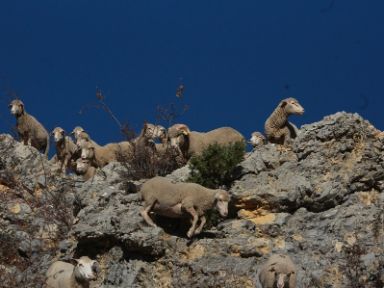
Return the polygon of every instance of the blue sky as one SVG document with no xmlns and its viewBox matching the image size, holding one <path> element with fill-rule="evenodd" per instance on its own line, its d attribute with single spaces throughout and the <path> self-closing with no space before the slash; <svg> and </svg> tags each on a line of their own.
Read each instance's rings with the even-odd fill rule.
<svg viewBox="0 0 384 288">
<path fill-rule="evenodd" d="M 117 125 L 107 113 L 89 106 L 97 103 L 95 92 L 97 87 L 102 89 L 106 102 L 119 120 L 130 124 L 138 133 L 144 121 L 156 122 L 156 106 L 174 103 L 180 107 L 187 104 L 190 110 L 174 121 L 185 123 L 193 130 L 204 131 L 222 126 L 232 126 L 248 137 L 253 130 L 262 131 L 265 120 L 282 98 L 292 96 L 298 99 L 307 111 L 302 117 L 293 117 L 291 121 L 299 125 L 317 121 L 328 115 L 342 110 L 359 113 L 383 131 L 384 33 L 384 0 L 361 1 L 353 0 L 237 1 L 123 0 L 104 1 L 98 0 L 57 0 L 21 1 L 0 1 L 0 16 L 0 132 L 9 132 L 15 121 L 6 106 L 14 94 L 25 102 L 27 111 L 36 117 L 51 131 L 56 125 L 70 131 L 76 125 L 82 125 L 97 142 L 104 143 L 120 140 L 121 136 Z M 174 94 L 179 83 L 185 84 L 184 99 L 180 100 Z"/>
</svg>

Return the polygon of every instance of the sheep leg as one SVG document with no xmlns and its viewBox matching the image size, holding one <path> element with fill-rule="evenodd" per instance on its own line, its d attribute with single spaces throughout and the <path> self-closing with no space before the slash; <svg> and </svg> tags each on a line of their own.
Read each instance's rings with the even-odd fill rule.
<svg viewBox="0 0 384 288">
<path fill-rule="evenodd" d="M 187 235 L 188 238 L 191 238 L 194 234 L 199 217 L 196 211 L 193 207 L 189 207 L 191 208 L 185 208 L 185 209 L 192 217 L 192 223 L 191 227 L 188 232 Z"/>
<path fill-rule="evenodd" d="M 143 208 L 140 212 L 140 213 L 148 225 L 155 227 L 157 226 L 150 217 L 148 213 L 150 212 L 153 207 L 155 203 L 156 202 L 154 202 L 149 205 Z"/>
<path fill-rule="evenodd" d="M 194 235 L 200 234 L 206 222 L 206 218 L 205 216 L 201 216 L 200 219 L 200 224 L 197 228 L 194 233 Z"/>
</svg>

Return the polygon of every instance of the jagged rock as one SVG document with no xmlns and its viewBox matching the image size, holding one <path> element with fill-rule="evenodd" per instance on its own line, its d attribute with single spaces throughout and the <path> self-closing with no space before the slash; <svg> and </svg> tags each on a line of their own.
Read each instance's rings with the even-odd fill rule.
<svg viewBox="0 0 384 288">
<path fill-rule="evenodd" d="M 230 190 L 232 201 L 230 218 L 214 220 L 201 234 L 192 239 L 185 238 L 185 227 L 190 223 L 157 216 L 156 222 L 160 227 L 149 227 L 140 216 L 141 203 L 140 186 L 147 180 L 133 181 L 129 179 L 128 166 L 114 162 L 99 170 L 92 180 L 84 182 L 79 177 L 50 175 L 48 162 L 43 170 L 39 154 L 17 142 L 7 135 L 0 135 L 0 237 L 0 248 L 0 254 L 0 276 L 15 274 L 19 277 L 5 278 L 8 287 L 39 287 L 36 281 L 41 281 L 48 266 L 55 259 L 65 259 L 86 255 L 99 260 L 102 270 L 98 284 L 103 287 L 258 287 L 257 273 L 260 266 L 272 253 L 287 253 L 297 265 L 298 287 L 350 287 L 358 282 L 361 287 L 383 287 L 384 219 L 384 153 L 382 133 L 358 115 L 341 112 L 326 117 L 319 122 L 303 126 L 289 150 L 269 143 L 251 152 L 239 166 L 237 177 Z M 186 165 L 167 176 L 175 181 L 186 181 L 190 172 Z M 64 213 L 69 208 L 70 215 Z"/>
</svg>

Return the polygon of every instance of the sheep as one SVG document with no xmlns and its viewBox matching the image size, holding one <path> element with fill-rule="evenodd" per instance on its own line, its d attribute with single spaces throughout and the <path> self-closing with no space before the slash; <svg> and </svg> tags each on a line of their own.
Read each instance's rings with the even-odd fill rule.
<svg viewBox="0 0 384 288">
<path fill-rule="evenodd" d="M 297 134 L 297 128 L 287 120 L 290 115 L 301 115 L 304 113 L 304 109 L 295 98 L 289 98 L 282 100 L 273 112 L 265 122 L 265 133 L 269 142 L 278 144 L 283 145 L 287 145 L 290 140 L 296 138 Z"/>
<path fill-rule="evenodd" d="M 97 261 L 93 260 L 86 256 L 83 256 L 78 259 L 72 259 L 73 264 L 61 261 L 57 261 L 52 264 L 47 271 L 46 276 L 47 276 L 46 285 L 47 288 L 90 288 L 90 281 L 98 279 L 97 276 L 100 271 L 99 265 Z"/>
<path fill-rule="evenodd" d="M 219 128 L 206 132 L 200 132 L 190 131 L 188 127 L 184 124 L 175 124 L 169 128 L 168 133 L 170 140 L 171 146 L 178 148 L 187 159 L 194 155 L 198 155 L 211 144 L 216 143 L 220 145 L 226 145 L 237 142 L 241 142 L 245 143 L 245 139 L 241 133 L 234 129 L 230 127 L 223 127 Z"/>
<path fill-rule="evenodd" d="M 56 144 L 56 160 L 60 162 L 60 169 L 63 174 L 65 174 L 66 170 L 66 169 L 70 167 L 71 162 L 70 162 L 73 156 L 76 152 L 77 151 L 77 147 L 70 137 L 66 136 L 65 135 L 65 131 L 60 127 L 56 127 L 52 132 L 53 137 Z"/>
<path fill-rule="evenodd" d="M 119 143 L 110 143 L 104 146 L 102 146 L 89 142 L 85 142 L 81 150 L 81 158 L 90 160 L 90 164 L 95 167 L 101 168 L 112 162 L 118 161 L 124 159 L 130 159 L 133 154 L 133 144 L 127 141 L 124 141 Z"/>
<path fill-rule="evenodd" d="M 76 141 L 76 144 L 79 148 L 80 149 L 84 146 L 89 142 L 93 144 L 94 145 L 98 145 L 96 142 L 91 139 L 89 135 L 82 127 L 78 126 L 76 126 L 71 133 L 75 137 Z"/>
<path fill-rule="evenodd" d="M 155 227 L 156 225 L 150 217 L 148 213 L 152 211 L 160 215 L 173 218 L 181 218 L 187 216 L 192 216 L 192 224 L 187 233 L 187 237 L 190 238 L 194 235 L 200 234 L 206 221 L 205 212 L 215 206 L 218 210 L 221 216 L 226 217 L 228 213 L 228 204 L 230 197 L 227 191 L 219 189 L 209 189 L 194 183 L 173 183 L 170 179 L 158 176 L 149 180 L 143 184 L 140 191 L 143 199 L 145 203 L 140 212 L 142 216 L 148 225 Z M 200 219 L 200 225 L 196 225 Z"/>
<path fill-rule="evenodd" d="M 273 254 L 263 265 L 260 270 L 259 277 L 260 282 L 263 288 L 296 288 L 296 269 L 295 265 L 292 261 L 288 255 L 277 254 Z"/>
<path fill-rule="evenodd" d="M 262 134 L 259 132 L 253 132 L 249 141 L 249 142 L 253 147 L 254 148 L 264 145 L 266 143 L 266 139 L 263 134 Z"/>
<path fill-rule="evenodd" d="M 93 178 L 96 173 L 97 169 L 96 167 L 92 166 L 90 160 L 86 159 L 79 158 L 76 162 L 76 167 L 75 171 L 77 175 L 82 175 L 83 180 L 86 181 L 93 179 Z"/>
<path fill-rule="evenodd" d="M 22 101 L 17 99 L 12 101 L 9 105 L 10 110 L 11 114 L 16 117 L 16 129 L 21 141 L 26 145 L 35 147 L 38 150 L 42 152 L 48 157 L 49 145 L 49 135 L 47 131 L 39 121 L 34 117 L 26 112 L 24 105 Z"/>
</svg>

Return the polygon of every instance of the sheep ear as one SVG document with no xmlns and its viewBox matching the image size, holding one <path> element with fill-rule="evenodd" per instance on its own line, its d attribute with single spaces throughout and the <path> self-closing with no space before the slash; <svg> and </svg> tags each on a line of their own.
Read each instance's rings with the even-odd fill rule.
<svg viewBox="0 0 384 288">
<path fill-rule="evenodd" d="M 281 108 L 283 108 L 287 105 L 287 101 L 282 101 L 280 105 Z"/>
</svg>

